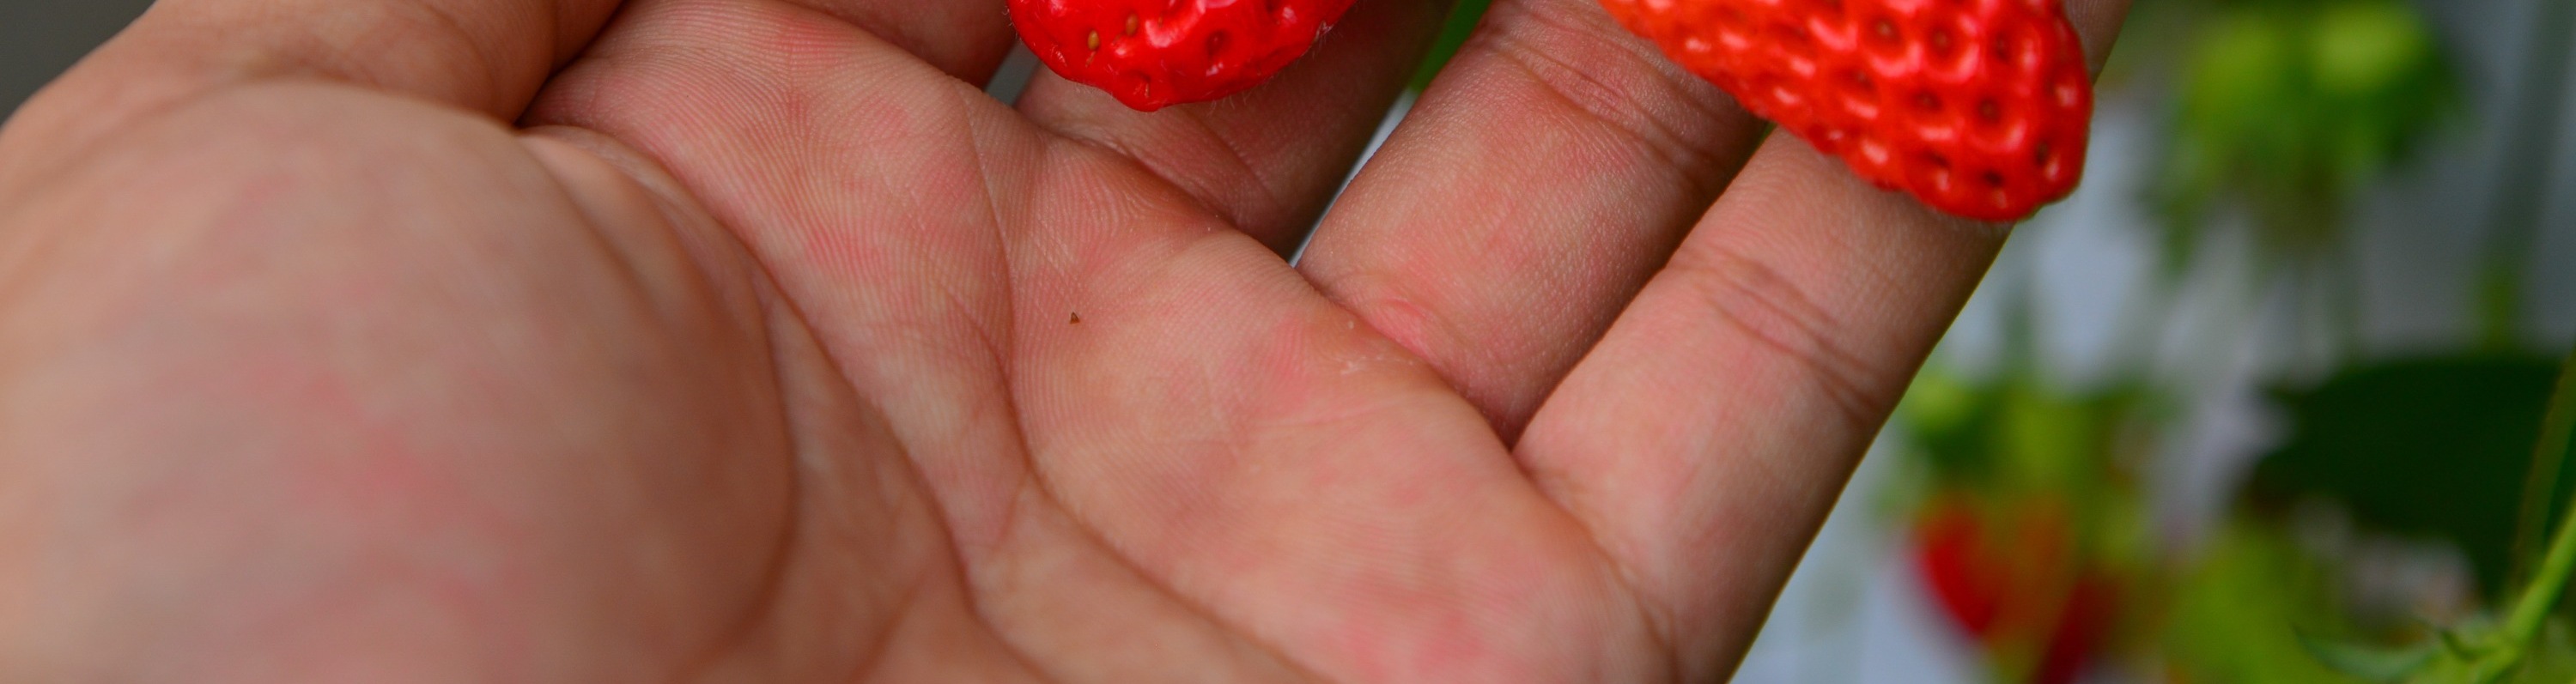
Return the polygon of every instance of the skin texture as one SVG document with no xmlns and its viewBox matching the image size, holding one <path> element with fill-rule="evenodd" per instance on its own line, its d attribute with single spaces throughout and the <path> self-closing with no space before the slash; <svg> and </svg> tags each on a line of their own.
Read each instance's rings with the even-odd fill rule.
<svg viewBox="0 0 2576 684">
<path fill-rule="evenodd" d="M 1360 2 L 1318 52 L 1238 98 L 1143 115 L 1088 87 L 1044 78 L 1014 111 L 978 91 L 1012 39 L 1001 11 L 961 0 L 166 0 L 0 129 L 0 682 L 1646 681 L 1719 679 L 1730 671 L 1862 450 L 2003 239 L 2001 228 L 1949 220 L 1868 185 L 1791 137 L 1755 143 L 1755 123 L 1582 0 L 1507 0 L 1323 224 L 1300 268 L 1279 257 L 1315 219 L 1436 25 L 1440 6 L 1399 0 Z M 2098 55 L 2125 6 L 2114 0 L 2074 8 Z"/>
</svg>

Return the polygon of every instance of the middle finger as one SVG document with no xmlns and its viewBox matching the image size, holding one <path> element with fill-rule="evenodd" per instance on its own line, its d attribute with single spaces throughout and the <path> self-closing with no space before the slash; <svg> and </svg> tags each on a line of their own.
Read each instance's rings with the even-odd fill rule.
<svg viewBox="0 0 2576 684">
<path fill-rule="evenodd" d="M 1307 57 L 1281 71 L 1270 83 L 1216 102 L 1175 107 L 1154 113 L 1134 112 L 1097 89 L 1042 72 L 1021 101 L 1020 110 L 1038 124 L 1067 136 L 1096 143 L 1130 157 L 1245 232 L 1283 254 L 1295 246 L 1342 181 L 1427 48 L 1449 3 L 1441 0 L 1360 0 Z"/>
<path fill-rule="evenodd" d="M 1670 64 L 1649 44 L 1623 32 L 1594 0 L 1499 0 L 1478 32 L 1344 196 L 1316 235 L 1300 267 L 1326 293 L 1432 364 L 1482 411 L 1507 440 L 1514 438 L 1549 390 L 1592 345 L 1744 163 L 1759 132 L 1758 123 L 1719 90 Z"/>
</svg>

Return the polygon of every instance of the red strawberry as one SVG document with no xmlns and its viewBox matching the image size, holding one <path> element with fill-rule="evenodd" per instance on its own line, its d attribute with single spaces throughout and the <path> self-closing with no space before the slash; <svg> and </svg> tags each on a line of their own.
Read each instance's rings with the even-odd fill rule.
<svg viewBox="0 0 2576 684">
<path fill-rule="evenodd" d="M 1104 89 L 1135 110 L 1152 111 L 1171 105 L 1220 99 L 1257 85 L 1303 55 L 1345 12 L 1354 0 L 1009 0 L 1009 12 L 1023 40 L 1052 70 L 1065 78 Z"/>
<path fill-rule="evenodd" d="M 1981 640 L 1993 633 L 2010 589 L 2008 574 L 1991 556 L 1985 526 L 1971 506 L 1947 500 L 1933 506 L 1917 521 L 1914 531 L 1916 569 L 1941 607 L 1969 634 Z"/>
<path fill-rule="evenodd" d="M 2120 586 L 2116 578 L 2079 555 L 2075 531 L 2062 506 L 2042 500 L 2014 501 L 2001 511 L 1982 510 L 1964 494 L 1947 492 L 1931 501 L 1913 526 L 1915 569 L 1940 608 L 1999 661 L 2001 671 L 2026 675 L 2006 678 L 2036 684 L 2065 684 L 2075 681 L 2118 624 Z"/>
<path fill-rule="evenodd" d="M 1934 208 L 1965 217 L 1993 221 L 2018 220 L 2070 193 L 2080 179 L 2094 99 L 2081 45 L 2058 0 L 1602 0 L 1613 16 L 1631 30 L 1656 42 L 1673 59 L 1736 96 L 1749 110 L 1805 138 L 1819 150 L 1842 157 L 1860 176 L 1886 188 L 1906 190 Z"/>
<path fill-rule="evenodd" d="M 2119 615 L 2119 586 L 2109 576 L 2097 571 L 2089 571 L 2080 576 L 2059 611 L 2058 618 L 2032 675 L 2034 684 L 2064 684 L 2076 681 L 2116 626 Z"/>
</svg>

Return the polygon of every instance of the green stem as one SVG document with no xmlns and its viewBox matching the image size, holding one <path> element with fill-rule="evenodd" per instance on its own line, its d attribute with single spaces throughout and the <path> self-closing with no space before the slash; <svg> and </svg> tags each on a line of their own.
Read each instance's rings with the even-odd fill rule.
<svg viewBox="0 0 2576 684">
<path fill-rule="evenodd" d="M 2547 534 L 2550 512 L 2558 507 L 2555 500 L 2570 453 L 2566 446 L 2571 437 L 2571 426 L 2565 418 L 2557 414 L 2558 400 L 2553 399 L 2551 413 L 2545 417 L 2542 431 L 2534 448 L 2517 518 L 2512 581 L 2525 582 L 2531 580 L 2530 554 L 2538 550 L 2542 535 Z M 2568 375 L 2563 371 L 2553 396 L 2568 393 Z"/>
<path fill-rule="evenodd" d="M 2531 70 L 2523 103 L 2513 111 L 2512 139 L 2526 142 L 2507 153 L 2506 166 L 2500 178 L 2485 267 L 2481 269 L 2481 338 L 2489 350 L 2511 350 L 2520 342 L 2523 296 L 2546 193 L 2550 150 L 2555 150 L 2571 41 L 2576 39 L 2576 0 L 2542 0 L 2532 23 Z M 2509 576 L 2518 581 L 2527 578 L 2526 560 L 2543 538 L 2564 468 L 2560 453 L 2544 450 L 2536 453 L 2516 526 L 2513 548 L 2516 560 Z"/>
<path fill-rule="evenodd" d="M 2514 605 L 2505 626 L 2507 636 L 2517 649 L 2532 642 L 2563 592 L 2572 571 L 2576 571 L 2576 502 L 2571 502 L 2552 538 L 2539 572 L 2533 576 Z M 2564 461 L 2576 443 L 2576 351 L 2562 367 L 2544 424 L 2539 448 L 2555 460 Z"/>
</svg>

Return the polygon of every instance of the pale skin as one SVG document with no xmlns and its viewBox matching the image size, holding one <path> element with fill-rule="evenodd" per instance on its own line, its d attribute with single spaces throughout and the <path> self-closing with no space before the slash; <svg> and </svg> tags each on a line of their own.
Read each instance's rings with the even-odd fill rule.
<svg viewBox="0 0 2576 684">
<path fill-rule="evenodd" d="M 1144 116 L 1086 88 L 1043 75 L 1015 109 L 979 92 L 1013 38 L 994 0 L 335 0 L 168 0 L 17 114 L 0 135 L 0 682 L 1711 681 L 1730 673 L 1858 458 L 2003 241 L 2006 230 L 1939 217 L 1760 127 L 1711 86 L 1677 72 L 1585 0 L 1507 0 L 1332 211 L 1295 268 L 1279 254 L 1312 225 L 1437 26 L 1438 2 L 1363 0 L 1317 53 L 1246 96 Z M 2072 0 L 2097 63 L 2127 2 Z"/>
</svg>

